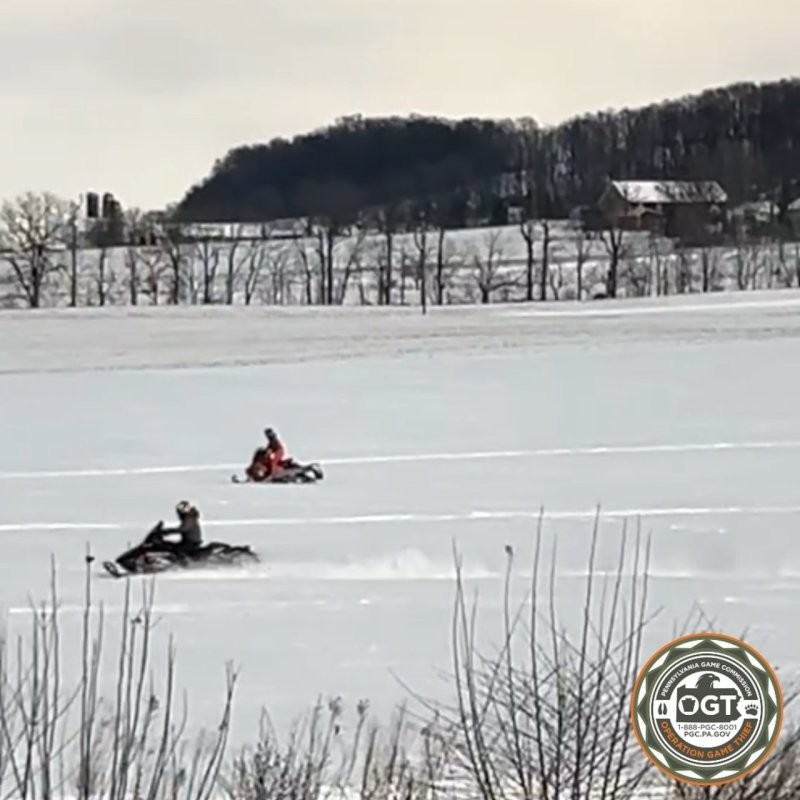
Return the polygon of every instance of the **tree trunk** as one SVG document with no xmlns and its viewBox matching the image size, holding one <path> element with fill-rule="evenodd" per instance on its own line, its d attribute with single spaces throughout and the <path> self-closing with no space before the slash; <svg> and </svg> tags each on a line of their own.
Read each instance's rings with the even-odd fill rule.
<svg viewBox="0 0 800 800">
<path fill-rule="evenodd" d="M 390 223 L 388 223 L 385 231 L 386 249 L 386 268 L 385 277 L 383 283 L 383 296 L 380 301 L 381 304 L 390 306 L 392 301 L 393 254 L 393 232 Z"/>
<path fill-rule="evenodd" d="M 71 258 L 70 271 L 70 306 L 74 309 L 77 305 L 77 285 L 78 281 L 77 252 L 77 224 L 73 215 L 71 223 L 70 258 Z"/>
<path fill-rule="evenodd" d="M 444 270 L 444 247 L 445 231 L 441 227 L 438 234 L 437 257 L 436 271 L 437 297 L 437 305 L 443 306 L 444 284 L 444 280 L 443 276 Z"/>
<path fill-rule="evenodd" d="M 547 288 L 549 276 L 549 259 L 550 231 L 549 222 L 543 219 L 542 224 L 543 231 L 542 254 L 542 259 L 540 279 L 540 300 L 543 302 L 547 300 Z"/>
<path fill-rule="evenodd" d="M 326 269 L 327 273 L 326 284 L 326 302 L 328 306 L 333 305 L 334 299 L 334 250 L 335 234 L 332 224 L 327 229 Z"/>
</svg>

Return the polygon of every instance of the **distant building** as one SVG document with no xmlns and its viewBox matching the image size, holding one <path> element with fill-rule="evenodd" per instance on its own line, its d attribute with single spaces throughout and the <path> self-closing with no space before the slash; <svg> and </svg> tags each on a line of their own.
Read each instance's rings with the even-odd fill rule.
<svg viewBox="0 0 800 800">
<path fill-rule="evenodd" d="M 649 231 L 672 237 L 685 237 L 698 236 L 711 231 L 724 221 L 728 196 L 717 181 L 610 181 L 597 203 L 599 214 L 605 223 L 624 230 Z"/>
<path fill-rule="evenodd" d="M 794 233 L 800 236 L 800 197 L 788 206 L 787 211 L 787 217 Z"/>
<path fill-rule="evenodd" d="M 731 216 L 735 219 L 753 225 L 764 225 L 772 223 L 780 216 L 780 208 L 778 204 L 771 200 L 758 200 L 745 202 L 731 209 Z"/>
</svg>

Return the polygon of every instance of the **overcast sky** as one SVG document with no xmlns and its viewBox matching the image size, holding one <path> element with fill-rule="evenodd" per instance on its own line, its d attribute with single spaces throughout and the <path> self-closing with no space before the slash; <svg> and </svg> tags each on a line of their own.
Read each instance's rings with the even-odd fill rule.
<svg viewBox="0 0 800 800">
<path fill-rule="evenodd" d="M 0 131 L 0 198 L 30 189 L 74 196 L 88 189 L 113 191 L 124 205 L 151 208 L 175 201 L 233 146 L 306 131 L 348 114 L 380 115 L 415 112 L 453 116 L 532 116 L 546 125 L 584 111 L 641 104 L 738 80 L 768 80 L 798 73 L 798 0 L 505 0 L 0 0 L 0 92 L 3 109 Z"/>
</svg>

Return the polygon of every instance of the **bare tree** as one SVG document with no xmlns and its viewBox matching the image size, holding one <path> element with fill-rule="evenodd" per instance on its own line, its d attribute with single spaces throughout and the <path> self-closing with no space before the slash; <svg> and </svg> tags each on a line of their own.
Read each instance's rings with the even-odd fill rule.
<svg viewBox="0 0 800 800">
<path fill-rule="evenodd" d="M 718 287 L 720 275 L 720 256 L 719 249 L 715 247 L 702 247 L 699 251 L 700 264 L 701 268 L 701 290 L 705 293 L 715 291 Z"/>
<path fill-rule="evenodd" d="M 386 730 L 369 719 L 369 703 L 365 700 L 358 701 L 354 720 L 348 719 L 341 699 L 337 697 L 324 702 L 320 700 L 309 715 L 293 724 L 285 743 L 281 742 L 266 719 L 256 746 L 248 749 L 235 759 L 227 793 L 231 800 L 268 800 L 273 797 L 291 800 L 331 800 L 357 796 L 361 800 L 433 800 L 447 796 L 446 783 L 452 745 L 435 723 L 419 726 L 404 707 L 399 708 Z"/>
<path fill-rule="evenodd" d="M 216 278 L 220 262 L 220 248 L 218 243 L 205 238 L 195 244 L 195 255 L 200 264 L 202 279 L 202 303 L 206 305 L 214 303 L 216 296 L 215 288 Z"/>
<path fill-rule="evenodd" d="M 447 300 L 446 296 L 457 271 L 463 268 L 463 256 L 457 253 L 452 238 L 449 234 L 448 224 L 453 215 L 453 200 L 445 198 L 425 199 L 423 211 L 416 222 L 416 230 L 424 221 L 425 229 L 426 251 L 429 241 L 433 243 L 431 257 L 431 275 L 434 294 L 433 302 L 441 307 Z M 428 259 L 426 256 L 426 272 Z"/>
<path fill-rule="evenodd" d="M 72 201 L 69 205 L 69 244 L 70 258 L 69 281 L 70 306 L 74 308 L 77 306 L 78 298 L 78 271 L 79 251 L 78 220 L 81 208 L 81 203 Z"/>
<path fill-rule="evenodd" d="M 529 118 L 518 121 L 516 156 L 516 170 L 519 193 L 522 200 L 522 217 L 520 221 L 520 232 L 526 245 L 525 297 L 528 302 L 534 301 L 535 275 L 535 255 L 536 221 L 542 210 L 540 202 L 540 194 L 536 185 L 535 170 L 540 129 L 534 120 Z M 546 288 L 548 278 L 545 274 L 540 280 L 540 288 Z M 542 291 L 540 299 L 546 301 L 546 291 Z"/>
<path fill-rule="evenodd" d="M 315 253 L 320 268 L 320 303 L 327 305 L 332 305 L 343 301 L 342 285 L 340 281 L 337 289 L 337 261 L 336 254 L 341 251 L 342 243 L 347 248 L 350 241 L 349 253 L 344 266 L 349 281 L 353 268 L 358 266 L 362 247 L 367 235 L 368 221 L 359 217 L 351 208 L 351 197 L 345 186 L 342 190 L 345 204 L 340 212 L 317 217 L 314 227 Z M 310 275 L 310 260 L 306 254 L 304 264 L 307 275 Z M 331 195 L 327 200 L 332 200 L 336 195 Z M 385 301 L 386 296 L 385 291 L 382 296 Z M 379 288 L 379 301 L 381 296 Z"/>
<path fill-rule="evenodd" d="M 218 729 L 209 737 L 200 735 L 194 749 L 186 734 L 186 712 L 176 707 L 175 652 L 171 641 L 165 663 L 158 672 L 160 687 L 151 675 L 153 585 L 144 588 L 141 608 L 132 605 L 130 583 L 125 586 L 118 649 L 109 663 L 105 653 L 106 619 L 92 601 L 91 555 L 87 555 L 79 664 L 76 676 L 64 669 L 62 614 L 54 576 L 49 602 L 32 606 L 30 633 L 12 644 L 0 639 L 0 790 L 4 797 L 53 799 L 59 797 L 76 797 L 81 800 L 99 797 L 120 800 L 129 797 L 183 800 L 208 800 L 211 788 L 218 784 L 228 737 L 236 673 L 229 667 Z M 114 684 L 110 698 L 101 695 L 100 674 L 110 663 Z"/>
<path fill-rule="evenodd" d="M 431 704 L 455 740 L 451 771 L 463 786 L 463 796 L 532 800 L 594 797 L 600 800 L 623 800 L 636 796 L 636 789 L 657 778 L 640 753 L 629 721 L 630 691 L 641 663 L 642 635 L 649 618 L 648 602 L 649 542 L 638 531 L 633 537 L 623 528 L 613 575 L 603 580 L 597 574 L 599 520 L 595 521 L 578 630 L 573 634 L 558 612 L 556 598 L 557 571 L 555 541 L 549 567 L 542 563 L 544 540 L 541 517 L 534 543 L 532 575 L 525 603 L 516 610 L 511 604 L 515 551 L 508 545 L 500 640 L 496 651 L 487 655 L 478 649 L 475 628 L 476 610 L 466 599 L 460 556 L 456 555 L 456 597 L 452 625 L 452 649 L 455 696 L 453 704 Z"/>
<path fill-rule="evenodd" d="M 138 208 L 131 208 L 124 211 L 123 225 L 125 233 L 125 251 L 124 258 L 127 275 L 128 296 L 130 304 L 134 306 L 138 305 L 139 294 L 141 286 L 141 277 L 139 273 L 139 268 L 142 261 L 142 251 L 149 246 L 156 246 L 156 236 L 152 220 Z"/>
<path fill-rule="evenodd" d="M 265 269 L 270 264 L 268 246 L 272 238 L 272 232 L 269 226 L 262 225 L 257 234 L 246 234 L 244 226 L 237 226 L 227 244 L 226 250 L 225 297 L 226 304 L 231 305 L 235 302 L 237 290 L 241 288 L 243 302 L 249 306 L 256 295 L 260 293 L 260 280 Z M 207 273 L 212 284 L 216 277 L 217 265 Z M 206 272 L 204 267 L 203 280 L 205 281 Z"/>
<path fill-rule="evenodd" d="M 588 254 L 588 238 L 583 223 L 579 222 L 571 226 L 572 234 L 572 240 L 575 249 L 576 295 L 579 301 L 583 299 L 584 285 L 584 269 Z"/>
<path fill-rule="evenodd" d="M 336 243 L 339 239 L 352 235 L 352 230 L 365 224 L 360 211 L 364 206 L 364 198 L 360 189 L 348 182 L 333 180 L 326 183 L 307 182 L 298 189 L 299 202 L 305 207 L 313 210 L 308 215 L 308 232 L 317 238 L 318 251 L 322 268 L 320 276 L 320 302 L 326 305 L 333 305 L 335 301 L 335 264 L 334 251 Z"/>
<path fill-rule="evenodd" d="M 692 250 L 688 247 L 678 245 L 676 249 L 674 262 L 676 267 L 675 274 L 675 288 L 676 294 L 684 294 L 692 291 L 692 280 L 693 276 L 692 263 Z"/>
<path fill-rule="evenodd" d="M 530 302 L 534 300 L 535 270 L 535 221 L 530 218 L 525 218 L 520 223 L 520 231 L 526 246 L 526 300 Z"/>
<path fill-rule="evenodd" d="M 169 301 L 170 305 L 178 305 L 185 293 L 187 282 L 187 270 L 192 269 L 193 265 L 190 252 L 178 228 L 171 228 L 161 237 L 159 242 L 170 276 Z"/>
<path fill-rule="evenodd" d="M 398 208 L 392 204 L 381 209 L 377 215 L 378 227 L 384 238 L 384 251 L 379 261 L 378 280 L 378 305 L 392 305 L 392 290 L 394 282 L 394 246 L 399 217 Z"/>
<path fill-rule="evenodd" d="M 423 314 L 427 313 L 428 296 L 427 296 L 429 245 L 429 221 L 427 208 L 420 215 L 413 232 L 413 241 L 418 253 L 415 285 L 419 292 L 421 310 Z"/>
<path fill-rule="evenodd" d="M 472 255 L 473 271 L 474 280 L 479 292 L 481 304 L 490 304 L 493 293 L 501 289 L 516 285 L 516 278 L 508 274 L 503 268 L 502 234 L 502 230 L 491 230 L 484 238 L 483 247 L 475 249 Z"/>
<path fill-rule="evenodd" d="M 244 271 L 244 304 L 250 306 L 257 292 L 264 298 L 268 300 L 271 292 L 274 298 L 269 302 L 275 302 L 275 288 L 274 279 L 280 274 L 280 284 L 278 288 L 283 292 L 284 283 L 288 254 L 287 249 L 282 242 L 273 238 L 273 231 L 268 225 L 261 225 L 260 238 L 249 241 L 246 254 L 243 259 Z M 258 292 L 261 287 L 261 280 L 265 271 L 270 275 L 273 283 L 273 290 L 266 286 L 264 292 Z"/>
<path fill-rule="evenodd" d="M 102 307 L 106 305 L 110 295 L 113 291 L 116 280 L 116 275 L 113 269 L 109 269 L 109 248 L 104 245 L 100 245 L 95 250 L 95 257 L 92 271 L 93 279 L 94 298 L 99 306 Z"/>
<path fill-rule="evenodd" d="M 407 281 L 409 276 L 410 270 L 409 266 L 410 262 L 410 254 L 406 248 L 402 247 L 400 251 L 399 279 L 398 283 L 399 287 L 399 304 L 402 306 L 406 304 L 406 295 Z"/>
<path fill-rule="evenodd" d="M 549 279 L 550 287 L 553 297 L 556 301 L 560 300 L 563 296 L 569 294 L 565 289 L 568 285 L 569 278 L 565 273 L 565 269 L 562 262 L 558 262 L 553 265 L 551 264 L 549 270 Z"/>
<path fill-rule="evenodd" d="M 448 294 L 457 273 L 464 270 L 464 255 L 458 252 L 452 239 L 445 228 L 439 227 L 436 233 L 435 242 L 435 259 L 433 279 L 435 290 L 435 304 L 441 306 L 447 301 L 449 303 Z"/>
<path fill-rule="evenodd" d="M 327 303 L 328 291 L 328 285 L 332 286 L 333 258 L 333 245 L 336 240 L 331 228 L 327 228 L 316 225 L 314 229 L 314 251 L 319 264 L 319 280 L 318 303 L 323 305 Z"/>
<path fill-rule="evenodd" d="M 760 241 L 746 237 L 742 232 L 738 232 L 735 238 L 734 247 L 735 276 L 737 287 L 740 291 L 758 288 L 759 276 L 766 267 L 766 262 Z"/>
<path fill-rule="evenodd" d="M 88 299 L 89 304 L 96 303 L 102 307 L 107 304 L 119 277 L 113 264 L 109 264 L 110 258 L 122 238 L 121 232 L 118 225 L 109 225 L 106 220 L 98 220 L 87 230 L 85 239 L 88 251 L 87 255 L 94 256 L 90 262 L 91 288 L 92 290 Z"/>
<path fill-rule="evenodd" d="M 267 258 L 267 272 L 268 280 L 265 293 L 266 301 L 273 305 L 284 305 L 291 300 L 291 291 L 289 274 L 291 265 L 290 250 L 286 242 L 276 240 L 272 246 L 268 247 Z"/>
<path fill-rule="evenodd" d="M 333 305 L 335 293 L 335 249 L 337 241 L 343 236 L 347 235 L 344 226 L 333 217 L 324 218 L 323 227 L 318 232 L 318 250 L 321 262 L 324 266 L 321 273 L 323 278 L 322 283 L 323 299 L 324 305 Z"/>
<path fill-rule="evenodd" d="M 395 284 L 394 273 L 395 257 L 395 242 L 399 233 L 410 220 L 410 202 L 406 199 L 416 194 L 425 196 L 425 180 L 415 183 L 406 172 L 397 171 L 384 174 L 376 188 L 376 196 L 384 198 L 392 198 L 387 202 L 382 202 L 378 208 L 366 215 L 366 220 L 360 221 L 357 214 L 353 216 L 353 220 L 361 223 L 361 227 L 375 227 L 382 234 L 384 248 L 379 264 L 382 268 L 378 270 L 378 294 L 377 301 L 379 305 L 392 305 L 392 290 Z"/>
<path fill-rule="evenodd" d="M 670 242 L 653 230 L 648 234 L 648 257 L 656 295 L 660 296 L 669 294 L 670 288 L 669 275 L 670 253 Z"/>
<path fill-rule="evenodd" d="M 263 273 L 269 261 L 268 240 L 264 240 L 252 241 L 248 243 L 247 252 L 243 262 L 244 266 L 243 289 L 245 305 L 250 306 Z"/>
<path fill-rule="evenodd" d="M 544 219 L 540 222 L 542 229 L 542 251 L 540 271 L 540 284 L 539 288 L 540 300 L 543 302 L 547 300 L 547 287 L 549 279 L 550 263 L 550 244 L 551 240 L 549 220 Z"/>
<path fill-rule="evenodd" d="M 437 233 L 436 240 L 434 280 L 436 292 L 436 304 L 442 306 L 445 302 L 445 295 L 450 287 L 457 270 L 462 267 L 462 258 L 457 255 L 452 240 L 448 235 L 448 231 L 443 227 L 439 227 Z"/>
<path fill-rule="evenodd" d="M 619 279 L 626 289 L 626 293 L 629 287 L 634 297 L 645 297 L 650 295 L 652 286 L 652 268 L 649 258 L 632 255 L 620 262 Z"/>
<path fill-rule="evenodd" d="M 625 255 L 624 240 L 625 242 L 624 229 L 616 226 L 610 222 L 601 233 L 601 238 L 607 250 L 609 261 L 606 276 L 606 296 L 613 298 L 617 297 L 618 283 L 618 275 L 620 263 Z"/>
<path fill-rule="evenodd" d="M 48 281 L 60 271 L 61 265 L 53 256 L 54 252 L 62 252 L 69 238 L 70 222 L 70 208 L 67 202 L 51 193 L 27 193 L 11 201 L 4 202 L 0 208 L 0 250 L 11 267 L 18 288 L 30 308 L 40 308 L 43 301 L 43 291 Z"/>
<path fill-rule="evenodd" d="M 227 250 L 226 289 L 226 302 L 230 305 L 234 303 L 237 287 L 241 287 L 244 304 L 249 306 L 257 294 L 261 294 L 261 280 L 265 271 L 273 271 L 279 269 L 283 274 L 288 254 L 285 247 L 273 248 L 273 231 L 268 225 L 262 225 L 256 237 L 244 235 L 243 227 L 237 228 Z M 277 256 L 279 262 L 274 261 Z"/>
<path fill-rule="evenodd" d="M 778 245 L 778 255 L 776 267 L 778 273 L 777 277 L 785 288 L 800 287 L 800 244 L 794 243 L 792 250 L 792 258 L 789 257 L 789 248 L 786 242 L 780 241 Z"/>
<path fill-rule="evenodd" d="M 237 280 L 248 259 L 251 248 L 251 242 L 245 239 L 242 226 L 237 226 L 233 231 L 231 240 L 228 242 L 226 262 L 225 297 L 227 305 L 233 305 L 235 299 Z"/>
<path fill-rule="evenodd" d="M 138 248 L 136 254 L 136 262 L 141 269 L 139 275 L 139 292 L 148 297 L 153 305 L 159 305 L 161 300 L 161 293 L 164 277 L 170 269 L 170 265 L 165 256 L 164 250 L 159 245 L 154 246 Z M 130 250 L 128 256 L 129 268 L 134 262 Z"/>
<path fill-rule="evenodd" d="M 304 277 L 304 295 L 306 305 L 313 305 L 315 296 L 314 287 L 316 282 L 318 298 L 322 298 L 322 273 L 324 269 L 324 251 L 320 254 L 320 248 L 312 248 L 309 253 L 309 240 L 304 237 L 295 240 L 295 248 L 297 256 L 300 260 Z"/>
<path fill-rule="evenodd" d="M 139 272 L 140 260 L 139 248 L 134 245 L 126 245 L 124 257 L 126 267 L 128 294 L 128 298 L 130 305 L 137 306 L 139 297 L 140 287 L 140 276 Z"/>
<path fill-rule="evenodd" d="M 600 542 L 609 543 L 609 531 L 600 534 L 599 508 L 592 532 L 578 615 L 561 616 L 558 606 L 557 537 L 553 537 L 548 558 L 541 511 L 534 541 L 526 598 L 516 609 L 512 605 L 516 552 L 506 544 L 507 559 L 497 642 L 489 653 L 479 647 L 477 637 L 478 606 L 467 601 L 462 559 L 456 552 L 456 592 L 451 631 L 454 696 L 451 702 L 421 700 L 424 720 L 433 712 L 442 740 L 449 742 L 446 773 L 452 796 L 528 800 L 679 798 L 686 800 L 793 800 L 800 791 L 800 773 L 796 768 L 800 745 L 800 726 L 795 722 L 785 730 L 773 755 L 760 769 L 733 783 L 715 786 L 694 786 L 668 779 L 643 757 L 630 724 L 631 688 L 643 663 L 644 634 L 654 617 L 649 598 L 651 537 L 643 537 L 639 523 L 632 535 L 624 522 L 611 568 L 601 571 Z M 716 630 L 716 623 L 692 607 L 687 617 L 676 625 L 672 637 L 688 630 Z M 796 682 L 790 687 L 784 678 L 784 705 L 794 704 L 798 695 Z"/>
<path fill-rule="evenodd" d="M 341 274 L 335 294 L 336 303 L 340 305 L 346 301 L 349 284 L 353 274 L 361 272 L 363 251 L 367 235 L 367 230 L 365 226 L 360 225 L 356 227 L 355 235 L 341 241 L 339 249 L 346 251 L 341 269 Z"/>
</svg>

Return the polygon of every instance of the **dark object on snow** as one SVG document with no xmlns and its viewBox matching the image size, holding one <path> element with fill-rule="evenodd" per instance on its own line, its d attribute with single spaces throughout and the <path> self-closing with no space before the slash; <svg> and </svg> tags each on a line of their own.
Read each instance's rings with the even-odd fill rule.
<svg viewBox="0 0 800 800">
<path fill-rule="evenodd" d="M 247 545 L 231 545 L 221 542 L 209 542 L 189 552 L 182 550 L 179 545 L 164 540 L 163 523 L 159 522 L 148 534 L 143 542 L 120 555 L 115 562 L 106 561 L 103 565 L 107 572 L 116 577 L 131 575 L 150 574 L 176 568 L 187 568 L 220 565 L 236 566 L 244 562 L 259 562 L 257 554 Z"/>
</svg>

